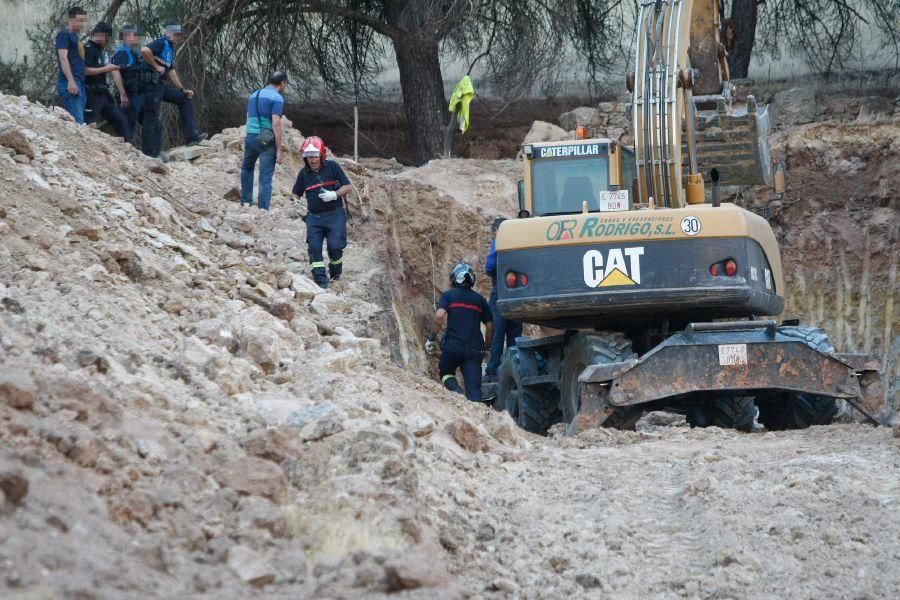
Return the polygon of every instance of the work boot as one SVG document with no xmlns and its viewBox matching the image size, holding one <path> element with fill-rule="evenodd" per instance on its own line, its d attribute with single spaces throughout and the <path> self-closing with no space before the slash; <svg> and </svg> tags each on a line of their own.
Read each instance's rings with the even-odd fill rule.
<svg viewBox="0 0 900 600">
<path fill-rule="evenodd" d="M 331 281 L 336 281 L 340 280 L 342 273 L 342 263 L 337 264 L 331 263 L 328 268 Z"/>
<path fill-rule="evenodd" d="M 312 273 L 314 281 L 317 285 L 323 289 L 327 289 L 329 283 L 329 279 L 326 272 L 325 268 L 321 267 L 317 267 L 312 269 Z"/>
<path fill-rule="evenodd" d="M 186 142 L 185 146 L 191 146 L 196 145 L 208 138 L 208 134 L 204 132 L 200 132 Z"/>
</svg>

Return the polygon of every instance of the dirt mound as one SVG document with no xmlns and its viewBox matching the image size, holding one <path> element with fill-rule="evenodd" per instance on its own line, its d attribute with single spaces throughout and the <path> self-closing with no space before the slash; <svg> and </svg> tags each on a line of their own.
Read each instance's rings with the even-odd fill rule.
<svg viewBox="0 0 900 600">
<path fill-rule="evenodd" d="M 900 167 L 895 159 L 900 147 L 900 118 L 889 122 L 817 123 L 794 128 L 773 138 L 773 153 L 786 161 L 788 177 L 786 198 L 771 205 L 772 219 L 781 247 L 787 286 L 786 318 L 795 318 L 822 327 L 830 336 L 831 343 L 841 351 L 873 354 L 882 361 L 890 399 L 900 408 L 896 397 L 900 379 L 900 321 L 897 311 L 897 273 L 900 250 Z"/>
<path fill-rule="evenodd" d="M 450 265 L 461 257 L 481 265 L 494 215 L 514 212 L 515 169 L 508 163 L 439 162 L 418 171 L 342 161 L 358 191 L 344 283 L 325 293 L 306 276 L 305 228 L 287 198 L 298 164 L 294 157 L 277 169 L 272 212 L 241 208 L 232 199 L 241 157 L 239 128 L 214 137 L 198 159 L 164 165 L 99 132 L 74 125 L 35 103 L 0 95 L 0 121 L 18 130 L 34 156 L 0 148 L 0 514 L 1 596 L 103 597 L 140 595 L 249 597 L 256 593 L 292 597 L 369 597 L 403 592 L 412 597 L 513 597 L 697 595 L 739 595 L 750 586 L 761 595 L 827 595 L 835 588 L 857 595 L 889 595 L 900 583 L 892 566 L 900 524 L 895 516 L 900 491 L 894 469 L 900 450 L 890 431 L 847 425 L 795 433 L 740 434 L 718 430 L 691 431 L 681 421 L 647 419 L 639 432 L 589 432 L 576 439 L 541 439 L 517 430 L 508 417 L 464 401 L 421 374 L 431 368 L 421 352 L 422 323 Z M 474 182 L 475 193 L 459 194 L 454 181 Z M 288 131 L 293 146 L 301 133 Z"/>
</svg>

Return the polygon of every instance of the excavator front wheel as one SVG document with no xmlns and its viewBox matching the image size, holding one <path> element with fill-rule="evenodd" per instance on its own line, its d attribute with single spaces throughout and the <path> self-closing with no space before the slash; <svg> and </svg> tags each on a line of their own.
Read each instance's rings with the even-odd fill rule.
<svg viewBox="0 0 900 600">
<path fill-rule="evenodd" d="M 583 384 L 577 380 L 588 365 L 624 362 L 634 357 L 630 342 L 621 333 L 605 332 L 596 333 L 577 333 L 568 340 L 564 349 L 560 375 L 560 403 L 564 420 L 570 424 L 581 410 L 581 399 Z M 604 421 L 603 425 L 626 429 L 632 429 L 643 412 L 637 407 L 619 408 Z"/>
</svg>

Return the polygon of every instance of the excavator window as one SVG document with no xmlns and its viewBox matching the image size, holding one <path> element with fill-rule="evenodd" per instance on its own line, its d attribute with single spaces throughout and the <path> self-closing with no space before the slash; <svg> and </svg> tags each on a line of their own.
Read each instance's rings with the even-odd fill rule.
<svg viewBox="0 0 900 600">
<path fill-rule="evenodd" d="M 599 210 L 599 193 L 609 189 L 607 158 L 602 156 L 592 156 L 583 158 L 547 159 L 534 160 L 532 168 L 533 194 L 533 214 L 538 215 L 546 215 L 576 213 L 581 212 L 584 200 L 588 202 L 589 210 Z"/>
</svg>

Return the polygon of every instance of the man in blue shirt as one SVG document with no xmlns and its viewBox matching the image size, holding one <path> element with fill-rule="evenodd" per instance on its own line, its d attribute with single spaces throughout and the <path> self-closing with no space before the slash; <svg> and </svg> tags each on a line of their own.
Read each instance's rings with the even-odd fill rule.
<svg viewBox="0 0 900 600">
<path fill-rule="evenodd" d="M 305 165 L 299 172 L 291 194 L 306 199 L 308 212 L 303 218 L 306 224 L 308 252 L 313 278 L 320 287 L 327 288 L 330 280 L 340 280 L 343 263 L 343 251 L 347 244 L 346 234 L 347 218 L 342 199 L 353 190 L 350 182 L 343 170 L 337 162 L 326 159 L 326 147 L 320 137 L 310 136 L 303 143 L 300 149 Z M 323 259 L 323 246 L 326 241 L 329 259 L 328 274 Z"/>
<path fill-rule="evenodd" d="M 523 324 L 519 321 L 505 319 L 499 312 L 497 308 L 498 294 L 496 244 L 496 233 L 505 218 L 497 218 L 492 225 L 492 237 L 489 253 L 485 262 L 485 273 L 491 277 L 492 283 L 492 289 L 490 297 L 490 306 L 493 317 L 494 327 L 494 336 L 490 348 L 489 359 L 485 371 L 485 381 L 490 382 L 496 381 L 499 367 L 504 349 L 504 342 L 507 347 L 515 347 L 516 339 L 522 335 Z"/>
<path fill-rule="evenodd" d="M 85 46 L 85 60 L 86 68 L 85 87 L 87 94 L 87 102 L 85 110 L 85 123 L 97 122 L 101 117 L 111 124 L 125 141 L 129 141 L 131 136 L 127 120 L 109 91 L 106 74 L 111 73 L 123 104 L 127 106 L 128 100 L 119 71 L 119 67 L 110 61 L 108 45 L 112 37 L 112 28 L 108 23 L 100 22 L 93 29 L 90 40 Z"/>
<path fill-rule="evenodd" d="M 142 114 L 145 96 L 141 91 L 141 76 L 144 64 L 140 51 L 140 33 L 135 25 L 125 25 L 120 31 L 120 42 L 110 61 L 117 66 L 122 79 L 123 89 L 117 90 L 116 99 L 124 111 L 130 134 L 133 135 Z M 131 142 L 131 136 L 127 141 Z"/>
<path fill-rule="evenodd" d="M 287 84 L 286 73 L 276 70 L 270 78 L 268 86 L 251 94 L 248 100 L 243 162 L 241 170 L 241 205 L 253 206 L 253 184 L 255 165 L 258 158 L 260 164 L 258 205 L 260 209 L 269 210 L 272 188 L 272 180 L 276 163 L 281 164 L 283 160 L 282 140 L 283 134 L 281 119 L 284 109 L 283 94 Z"/>
<path fill-rule="evenodd" d="M 449 390 L 463 393 L 456 378 L 456 369 L 460 370 L 464 379 L 465 395 L 471 401 L 482 401 L 481 385 L 482 381 L 481 366 L 485 351 L 491 344 L 493 326 L 490 307 L 483 297 L 472 289 L 476 279 L 473 269 L 466 262 L 460 262 L 451 270 L 450 279 L 452 288 L 442 294 L 435 314 L 432 332 L 426 339 L 426 352 L 436 352 L 435 341 L 446 319 L 446 328 L 441 345 L 441 354 L 438 366 L 442 384 Z M 481 330 L 481 324 L 485 324 L 485 335 Z"/>
<path fill-rule="evenodd" d="M 57 77 L 56 92 L 63 102 L 65 108 L 74 118 L 77 123 L 83 124 L 86 95 L 84 83 L 85 73 L 84 49 L 79 40 L 79 35 L 84 29 L 87 19 L 87 12 L 81 6 L 73 6 L 68 11 L 68 22 L 67 27 L 58 33 L 55 40 L 55 44 L 59 72 Z"/>
<path fill-rule="evenodd" d="M 163 129 L 160 114 L 162 102 L 172 103 L 178 107 L 182 129 L 186 145 L 194 145 L 207 138 L 207 134 L 199 132 L 194 116 L 191 100 L 194 95 L 193 91 L 184 87 L 174 66 L 175 48 L 183 36 L 180 24 L 176 22 L 170 22 L 165 25 L 164 35 L 141 49 L 146 71 L 143 79 L 144 107 L 144 119 L 142 135 L 142 151 L 149 156 L 158 157 L 161 151 Z"/>
</svg>

